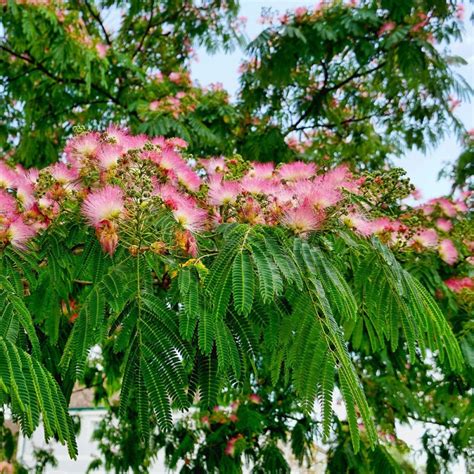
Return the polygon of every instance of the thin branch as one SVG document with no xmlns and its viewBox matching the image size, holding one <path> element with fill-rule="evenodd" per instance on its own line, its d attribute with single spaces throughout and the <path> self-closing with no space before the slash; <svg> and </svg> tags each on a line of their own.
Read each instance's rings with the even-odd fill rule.
<svg viewBox="0 0 474 474">
<path fill-rule="evenodd" d="M 150 15 L 144 34 L 143 34 L 138 46 L 132 55 L 132 60 L 134 59 L 136 55 L 140 52 L 146 38 L 152 26 L 152 21 L 154 17 L 153 13 L 154 7 L 154 0 L 152 0 L 151 3 L 150 11 Z"/>
<path fill-rule="evenodd" d="M 90 4 L 88 0 L 84 0 L 87 8 L 94 19 L 98 22 L 100 27 L 104 34 L 105 39 L 109 47 L 112 43 L 111 39 L 100 16 L 100 12 L 95 12 L 93 8 Z"/>
</svg>

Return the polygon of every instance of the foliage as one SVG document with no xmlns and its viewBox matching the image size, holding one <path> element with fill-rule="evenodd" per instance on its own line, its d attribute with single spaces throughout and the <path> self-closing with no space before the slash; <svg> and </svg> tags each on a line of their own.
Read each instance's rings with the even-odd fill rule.
<svg viewBox="0 0 474 474">
<path fill-rule="evenodd" d="M 229 103 L 229 96 L 217 85 L 204 89 L 192 83 L 189 74 L 194 47 L 201 45 L 212 52 L 221 46 L 227 49 L 243 43 L 237 2 L 137 1 L 88 1 L 7 2 L 2 8 L 1 24 L 4 34 L 0 48 L 0 112 L 4 119 L 0 128 L 0 150 L 21 164 L 42 166 L 54 161 L 76 124 L 103 129 L 111 122 L 151 136 L 180 136 L 189 142 L 191 152 L 199 155 L 239 153 L 249 160 L 281 162 L 303 157 L 324 163 L 328 156 L 334 162 L 350 162 L 361 168 L 378 168 L 405 146 L 422 148 L 440 139 L 444 131 L 454 129 L 461 135 L 463 128 L 453 112 L 460 100 L 468 99 L 471 90 L 452 69 L 465 61 L 435 47 L 436 42 L 443 44 L 461 38 L 460 12 L 454 1 L 408 0 L 403 2 L 367 0 L 355 4 L 340 1 L 324 2 L 313 10 L 302 8 L 284 14 L 247 46 L 248 59 L 243 65 L 236 104 Z"/>
<path fill-rule="evenodd" d="M 135 410 L 139 436 L 146 444 L 154 425 L 165 431 L 172 427 L 172 408 L 187 409 L 197 396 L 203 409 L 216 405 L 219 392 L 227 386 L 246 384 L 251 376 L 270 372 L 272 385 L 282 379 L 293 386 L 303 413 L 309 416 L 318 399 L 324 439 L 329 437 L 333 413 L 333 390 L 337 386 L 344 400 L 354 453 L 360 451 L 360 422 L 364 428 L 364 439 L 372 448 L 378 443 L 375 422 L 347 342 L 356 327 L 367 327 L 372 352 L 404 350 L 413 364 L 427 350 L 438 355 L 439 363 L 457 373 L 463 369 L 461 350 L 443 314 L 425 288 L 397 262 L 392 253 L 375 237 L 367 239 L 377 228 L 357 201 L 363 181 L 343 167 L 317 174 L 313 165 L 297 162 L 274 168 L 232 159 L 225 161 L 186 162 L 178 153 L 186 144 L 181 140 L 145 139 L 111 128 L 106 134 L 82 133 L 69 142 L 66 151 L 67 160 L 38 172 L 2 167 L 4 181 L 10 178 L 2 195 L 3 289 L 2 340 L 4 369 L 0 372 L 5 403 L 9 404 L 27 435 L 38 424 L 41 411 L 47 436 L 57 435 L 60 441 L 68 443 L 71 455 L 76 455 L 72 427 L 60 390 L 49 369 L 68 396 L 75 381 L 83 379 L 90 349 L 97 344 L 114 353 L 115 365 L 120 361 L 120 417 L 127 420 L 130 408 Z M 67 317 L 53 320 L 43 314 L 37 300 L 63 302 Z M 381 310 L 380 294 L 391 304 L 389 312 Z M 358 221 L 353 233 L 345 223 Z"/>
</svg>

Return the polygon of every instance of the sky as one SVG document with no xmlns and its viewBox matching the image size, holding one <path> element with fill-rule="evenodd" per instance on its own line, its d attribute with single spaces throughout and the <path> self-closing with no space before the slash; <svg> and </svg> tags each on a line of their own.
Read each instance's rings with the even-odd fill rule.
<svg viewBox="0 0 474 474">
<path fill-rule="evenodd" d="M 448 136 L 436 146 L 429 149 L 424 154 L 420 151 L 409 151 L 401 158 L 395 161 L 396 165 L 405 169 L 413 183 L 421 192 L 423 199 L 427 199 L 450 193 L 451 182 L 446 178 L 438 180 L 438 175 L 445 162 L 454 162 L 459 155 L 462 149 L 461 145 L 454 136 Z M 198 50 L 198 61 L 192 64 L 192 77 L 200 82 L 203 86 L 220 81 L 231 94 L 235 94 L 238 89 L 238 68 L 244 55 L 243 51 L 238 49 L 229 54 L 221 53 L 210 55 L 203 50 Z M 305 0 L 241 0 L 241 10 L 240 15 L 247 17 L 248 21 L 246 31 L 250 39 L 254 39 L 264 27 L 258 22 L 262 9 L 270 7 L 282 12 L 306 4 Z M 469 64 L 455 69 L 474 87 L 474 29 L 473 24 L 469 19 L 473 11 L 472 3 L 467 4 L 464 24 L 465 28 L 463 41 L 450 45 L 451 53 L 463 57 Z M 456 110 L 457 114 L 468 130 L 474 128 L 474 109 L 472 103 L 462 103 Z"/>
</svg>

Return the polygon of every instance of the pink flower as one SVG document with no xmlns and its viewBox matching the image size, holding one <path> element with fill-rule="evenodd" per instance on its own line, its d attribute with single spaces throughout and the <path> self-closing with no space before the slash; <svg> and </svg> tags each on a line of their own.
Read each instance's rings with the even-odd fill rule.
<svg viewBox="0 0 474 474">
<path fill-rule="evenodd" d="M 174 171 L 180 183 L 184 186 L 189 190 L 193 192 L 197 192 L 201 185 L 201 180 L 197 174 L 185 164 L 178 167 Z"/>
<path fill-rule="evenodd" d="M 98 44 L 96 44 L 96 50 L 100 58 L 103 59 L 106 57 L 109 47 L 107 45 L 100 43 Z"/>
<path fill-rule="evenodd" d="M 151 102 L 150 102 L 149 106 L 149 110 L 151 111 L 155 111 L 159 108 L 160 104 L 160 102 L 159 100 L 155 100 Z"/>
<path fill-rule="evenodd" d="M 79 173 L 77 169 L 73 167 L 71 167 L 64 163 L 58 162 L 50 167 L 50 171 L 51 175 L 58 183 L 63 184 L 67 184 L 75 181 L 79 179 Z"/>
<path fill-rule="evenodd" d="M 97 153 L 97 159 L 101 168 L 107 170 L 115 166 L 123 153 L 123 148 L 118 144 L 110 144 L 109 143 L 101 145 Z"/>
<path fill-rule="evenodd" d="M 288 181 L 294 181 L 304 179 L 308 179 L 314 175 L 316 171 L 316 166 L 312 163 L 305 163 L 300 161 L 296 161 L 292 163 L 284 164 L 278 171 L 281 179 Z"/>
<path fill-rule="evenodd" d="M 390 21 L 383 24 L 378 31 L 377 34 L 379 37 L 386 33 L 393 31 L 396 27 L 396 23 L 392 21 Z"/>
<path fill-rule="evenodd" d="M 79 161 L 79 163 L 85 158 L 91 159 L 95 157 L 96 152 L 99 146 L 99 134 L 91 132 L 89 133 L 82 134 L 69 140 L 65 148 L 65 151 L 68 158 L 72 163 Z"/>
<path fill-rule="evenodd" d="M 179 148 L 185 149 L 188 147 L 188 143 L 184 140 L 178 137 L 175 137 L 168 139 L 168 143 L 172 146 Z"/>
<path fill-rule="evenodd" d="M 365 219 L 359 214 L 353 212 L 341 217 L 342 222 L 349 227 L 353 229 L 360 234 L 364 236 L 368 236 L 373 234 L 374 230 L 373 224 Z"/>
<path fill-rule="evenodd" d="M 268 180 L 259 178 L 253 178 L 246 175 L 241 181 L 241 186 L 242 190 L 247 192 L 251 194 L 267 194 L 271 192 L 273 188 L 273 182 Z"/>
<path fill-rule="evenodd" d="M 436 246 L 438 242 L 438 235 L 434 229 L 424 229 L 419 231 L 413 236 L 412 240 L 412 244 L 420 246 L 424 248 L 431 248 Z"/>
<path fill-rule="evenodd" d="M 445 239 L 440 242 L 438 249 L 441 259 L 449 265 L 453 265 L 458 259 L 458 252 L 452 241 L 449 239 Z"/>
<path fill-rule="evenodd" d="M 249 401 L 254 404 L 260 404 L 262 403 L 262 399 L 261 398 L 258 394 L 253 393 L 249 395 Z"/>
<path fill-rule="evenodd" d="M 211 180 L 209 188 L 209 201 L 211 205 L 219 206 L 229 204 L 234 204 L 238 196 L 241 191 L 241 187 L 239 183 L 234 181 L 227 181 L 221 182 L 217 180 Z"/>
<path fill-rule="evenodd" d="M 474 279 L 467 277 L 453 277 L 444 281 L 445 285 L 452 291 L 455 293 L 460 293 L 462 290 L 467 289 L 474 290 Z"/>
<path fill-rule="evenodd" d="M 26 249 L 26 244 L 36 233 L 34 228 L 26 224 L 21 217 L 18 217 L 9 224 L 6 229 L 6 236 L 8 241 L 14 246 L 20 249 Z"/>
<path fill-rule="evenodd" d="M 169 80 L 172 82 L 176 83 L 176 84 L 180 82 L 181 78 L 182 77 L 180 73 L 174 72 L 173 72 L 169 74 Z"/>
<path fill-rule="evenodd" d="M 275 168 L 273 163 L 253 163 L 252 168 L 247 174 L 250 177 L 254 177 L 264 179 L 268 179 L 272 178 Z"/>
<path fill-rule="evenodd" d="M 0 161 L 0 188 L 13 188 L 15 184 L 17 176 L 16 175 L 15 171 L 4 163 L 5 162 Z"/>
<path fill-rule="evenodd" d="M 298 7 L 297 7 L 294 12 L 296 18 L 298 18 L 298 19 L 306 15 L 307 11 L 308 11 L 306 7 L 302 6 Z"/>
<path fill-rule="evenodd" d="M 319 228 L 325 216 L 322 213 L 316 214 L 312 207 L 307 203 L 306 203 L 299 207 L 287 210 L 284 215 L 281 221 L 282 225 L 290 228 L 296 233 L 304 233 L 315 230 Z"/>
<path fill-rule="evenodd" d="M 15 198 L 11 194 L 7 192 L 0 188 L 0 225 L 3 220 L 10 220 L 14 217 L 17 212 L 17 204 Z"/>
<path fill-rule="evenodd" d="M 451 221 L 447 219 L 443 218 L 439 218 L 436 222 L 436 225 L 438 229 L 445 232 L 449 232 L 453 227 L 453 225 Z"/>
<path fill-rule="evenodd" d="M 125 210 L 123 198 L 123 191 L 117 186 L 108 185 L 101 189 L 91 192 L 84 201 L 82 207 L 82 212 L 86 218 L 89 224 L 95 227 L 99 227 L 104 221 L 112 221 L 122 216 Z"/>
<path fill-rule="evenodd" d="M 206 222 L 207 216 L 207 212 L 197 207 L 185 202 L 180 202 L 172 212 L 175 219 L 183 228 L 192 232 L 196 232 L 204 229 Z"/>
<path fill-rule="evenodd" d="M 112 256 L 117 248 L 119 240 L 117 229 L 117 224 L 107 220 L 103 220 L 96 228 L 96 234 L 103 249 L 105 251 Z"/>
</svg>

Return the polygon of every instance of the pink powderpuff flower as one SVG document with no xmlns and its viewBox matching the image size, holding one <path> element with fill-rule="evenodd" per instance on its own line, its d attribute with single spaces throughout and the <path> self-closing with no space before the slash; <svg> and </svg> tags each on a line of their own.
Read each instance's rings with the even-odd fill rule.
<svg viewBox="0 0 474 474">
<path fill-rule="evenodd" d="M 396 28 L 396 23 L 392 21 L 390 21 L 383 24 L 378 31 L 377 34 L 379 37 L 386 33 L 388 33 L 392 31 Z"/>
<path fill-rule="evenodd" d="M 178 137 L 174 137 L 167 140 L 167 141 L 171 146 L 183 149 L 185 149 L 189 146 L 187 142 L 184 140 Z"/>
<path fill-rule="evenodd" d="M 350 213 L 341 217 L 341 221 L 346 225 L 354 230 L 358 233 L 364 236 L 368 236 L 372 235 L 374 231 L 374 227 L 371 222 L 364 219 L 362 215 L 355 213 Z"/>
<path fill-rule="evenodd" d="M 209 193 L 208 195 L 210 204 L 217 206 L 232 204 L 236 202 L 237 197 L 241 191 L 241 187 L 239 183 L 235 181 L 227 181 L 221 182 L 215 179 L 210 181 L 209 189 Z"/>
<path fill-rule="evenodd" d="M 273 163 L 253 163 L 252 168 L 247 174 L 247 176 L 252 177 L 264 179 L 268 179 L 272 178 L 275 168 Z"/>
<path fill-rule="evenodd" d="M 231 457 L 235 455 L 235 451 L 236 449 L 235 445 L 239 440 L 243 438 L 242 433 L 238 435 L 233 437 L 228 441 L 225 449 L 224 452 L 227 456 L 231 456 Z"/>
<path fill-rule="evenodd" d="M 273 186 L 273 182 L 269 180 L 258 178 L 254 178 L 246 176 L 241 180 L 241 186 L 242 190 L 251 194 L 267 194 L 272 192 Z"/>
<path fill-rule="evenodd" d="M 419 231 L 413 236 L 412 240 L 412 244 L 419 247 L 426 248 L 431 248 L 436 247 L 438 241 L 438 237 L 437 232 L 433 229 L 424 229 Z"/>
<path fill-rule="evenodd" d="M 96 152 L 100 143 L 98 134 L 94 132 L 82 134 L 69 140 L 65 148 L 65 152 L 68 159 L 71 163 L 80 164 L 84 158 L 91 159 L 95 158 Z"/>
<path fill-rule="evenodd" d="M 126 130 L 115 125 L 111 125 L 106 129 L 106 133 L 109 138 L 113 139 L 114 143 L 115 143 L 119 145 L 123 145 L 124 142 L 127 138 L 129 136 Z"/>
<path fill-rule="evenodd" d="M 453 227 L 453 225 L 451 221 L 447 219 L 443 218 L 439 218 L 436 222 L 436 227 L 440 230 L 445 232 L 449 232 Z"/>
<path fill-rule="evenodd" d="M 3 220 L 11 220 L 16 215 L 17 211 L 17 203 L 14 197 L 9 193 L 2 189 L 0 189 L 0 225 Z"/>
<path fill-rule="evenodd" d="M 385 217 L 381 217 L 376 219 L 371 222 L 371 229 L 374 234 L 381 234 L 387 231 L 391 231 L 391 222 L 389 218 Z"/>
<path fill-rule="evenodd" d="M 104 59 L 106 56 L 109 48 L 107 45 L 100 43 L 95 45 L 97 46 L 95 47 L 98 55 L 101 59 Z"/>
<path fill-rule="evenodd" d="M 319 186 L 315 184 L 311 194 L 308 198 L 310 203 L 317 209 L 325 209 L 332 206 L 336 205 L 343 197 L 340 191 L 334 188 L 330 188 L 327 186 Z"/>
<path fill-rule="evenodd" d="M 297 7 L 294 12 L 296 18 L 299 19 L 305 15 L 306 15 L 308 11 L 306 7 L 302 6 L 298 7 Z"/>
<path fill-rule="evenodd" d="M 92 192 L 85 199 L 82 206 L 82 212 L 89 224 L 95 227 L 99 227 L 104 221 L 112 221 L 122 216 L 125 211 L 123 195 L 123 191 L 117 186 L 108 185 L 103 188 Z"/>
<path fill-rule="evenodd" d="M 182 231 L 177 229 L 175 236 L 177 246 L 187 254 L 195 258 L 198 254 L 198 248 L 197 241 L 195 237 L 190 230 L 186 230 Z"/>
<path fill-rule="evenodd" d="M 197 192 L 201 185 L 201 180 L 199 176 L 191 169 L 185 163 L 174 170 L 174 171 L 180 183 L 187 188 L 190 192 Z"/>
<path fill-rule="evenodd" d="M 35 202 L 34 189 L 33 185 L 29 183 L 21 183 L 17 188 L 16 195 L 24 210 L 27 210 L 31 208 Z"/>
<path fill-rule="evenodd" d="M 96 228 L 96 234 L 99 241 L 104 251 L 108 253 L 111 257 L 113 255 L 118 245 L 119 240 L 118 231 L 117 233 L 118 228 L 117 224 L 108 220 L 103 220 Z"/>
<path fill-rule="evenodd" d="M 192 232 L 197 232 L 205 228 L 207 216 L 207 212 L 197 207 L 184 202 L 180 202 L 176 204 L 176 208 L 172 210 L 173 215 L 175 219 L 183 228 Z"/>
<path fill-rule="evenodd" d="M 149 110 L 154 112 L 154 111 L 158 110 L 159 107 L 161 103 L 159 100 L 155 100 L 149 103 Z"/>
<path fill-rule="evenodd" d="M 173 72 L 168 75 L 170 81 L 177 84 L 179 83 L 182 77 L 180 73 L 176 72 Z"/>
<path fill-rule="evenodd" d="M 443 212 L 447 217 L 455 217 L 457 213 L 457 210 L 455 205 L 449 200 L 445 198 L 437 199 L 437 203 Z"/>
<path fill-rule="evenodd" d="M 438 249 L 440 256 L 443 261 L 449 265 L 453 265 L 457 261 L 459 256 L 456 248 L 453 242 L 449 239 L 443 239 L 440 243 Z"/>
<path fill-rule="evenodd" d="M 309 179 L 315 174 L 316 170 L 316 166 L 312 163 L 305 163 L 300 161 L 296 161 L 292 163 L 285 164 L 277 171 L 282 179 L 288 181 L 295 181 L 303 179 Z"/>
<path fill-rule="evenodd" d="M 258 404 L 257 405 L 262 403 L 262 399 L 261 398 L 258 394 L 253 393 L 249 395 L 249 401 L 254 404 Z"/>
<path fill-rule="evenodd" d="M 224 172 L 226 169 L 226 165 L 224 157 L 215 157 L 208 159 L 200 159 L 199 163 L 205 170 L 210 176 Z"/>
<path fill-rule="evenodd" d="M 108 170 L 117 165 L 118 160 L 119 160 L 123 153 L 123 149 L 121 145 L 117 144 L 111 144 L 107 143 L 101 145 L 97 153 L 97 158 L 100 167 L 104 170 Z"/>
<path fill-rule="evenodd" d="M 183 159 L 170 147 L 168 147 L 163 149 L 160 158 L 159 166 L 166 170 L 175 170 L 182 167 L 186 164 Z"/>
<path fill-rule="evenodd" d="M 4 163 L 5 162 L 0 161 L 0 188 L 14 188 L 17 178 L 17 176 L 14 170 Z"/>
<path fill-rule="evenodd" d="M 66 164 L 61 162 L 60 162 L 53 165 L 49 168 L 51 175 L 58 183 L 63 184 L 67 184 L 79 180 L 79 173 L 77 169 Z"/>
<path fill-rule="evenodd" d="M 301 206 L 287 210 L 284 215 L 281 221 L 281 224 L 291 229 L 297 234 L 301 234 L 316 230 L 320 227 L 325 215 L 321 213 L 316 214 L 311 205 L 306 203 Z"/>
<path fill-rule="evenodd" d="M 444 281 L 445 284 L 449 289 L 455 293 L 459 293 L 463 290 L 466 289 L 470 290 L 474 290 L 474 279 L 467 277 L 453 277 Z"/>
<path fill-rule="evenodd" d="M 26 248 L 26 244 L 29 240 L 35 236 L 36 232 L 34 228 L 26 224 L 21 217 L 18 217 L 9 224 L 6 230 L 6 234 L 9 241 L 13 246 L 23 250 L 27 249 Z"/>
</svg>

